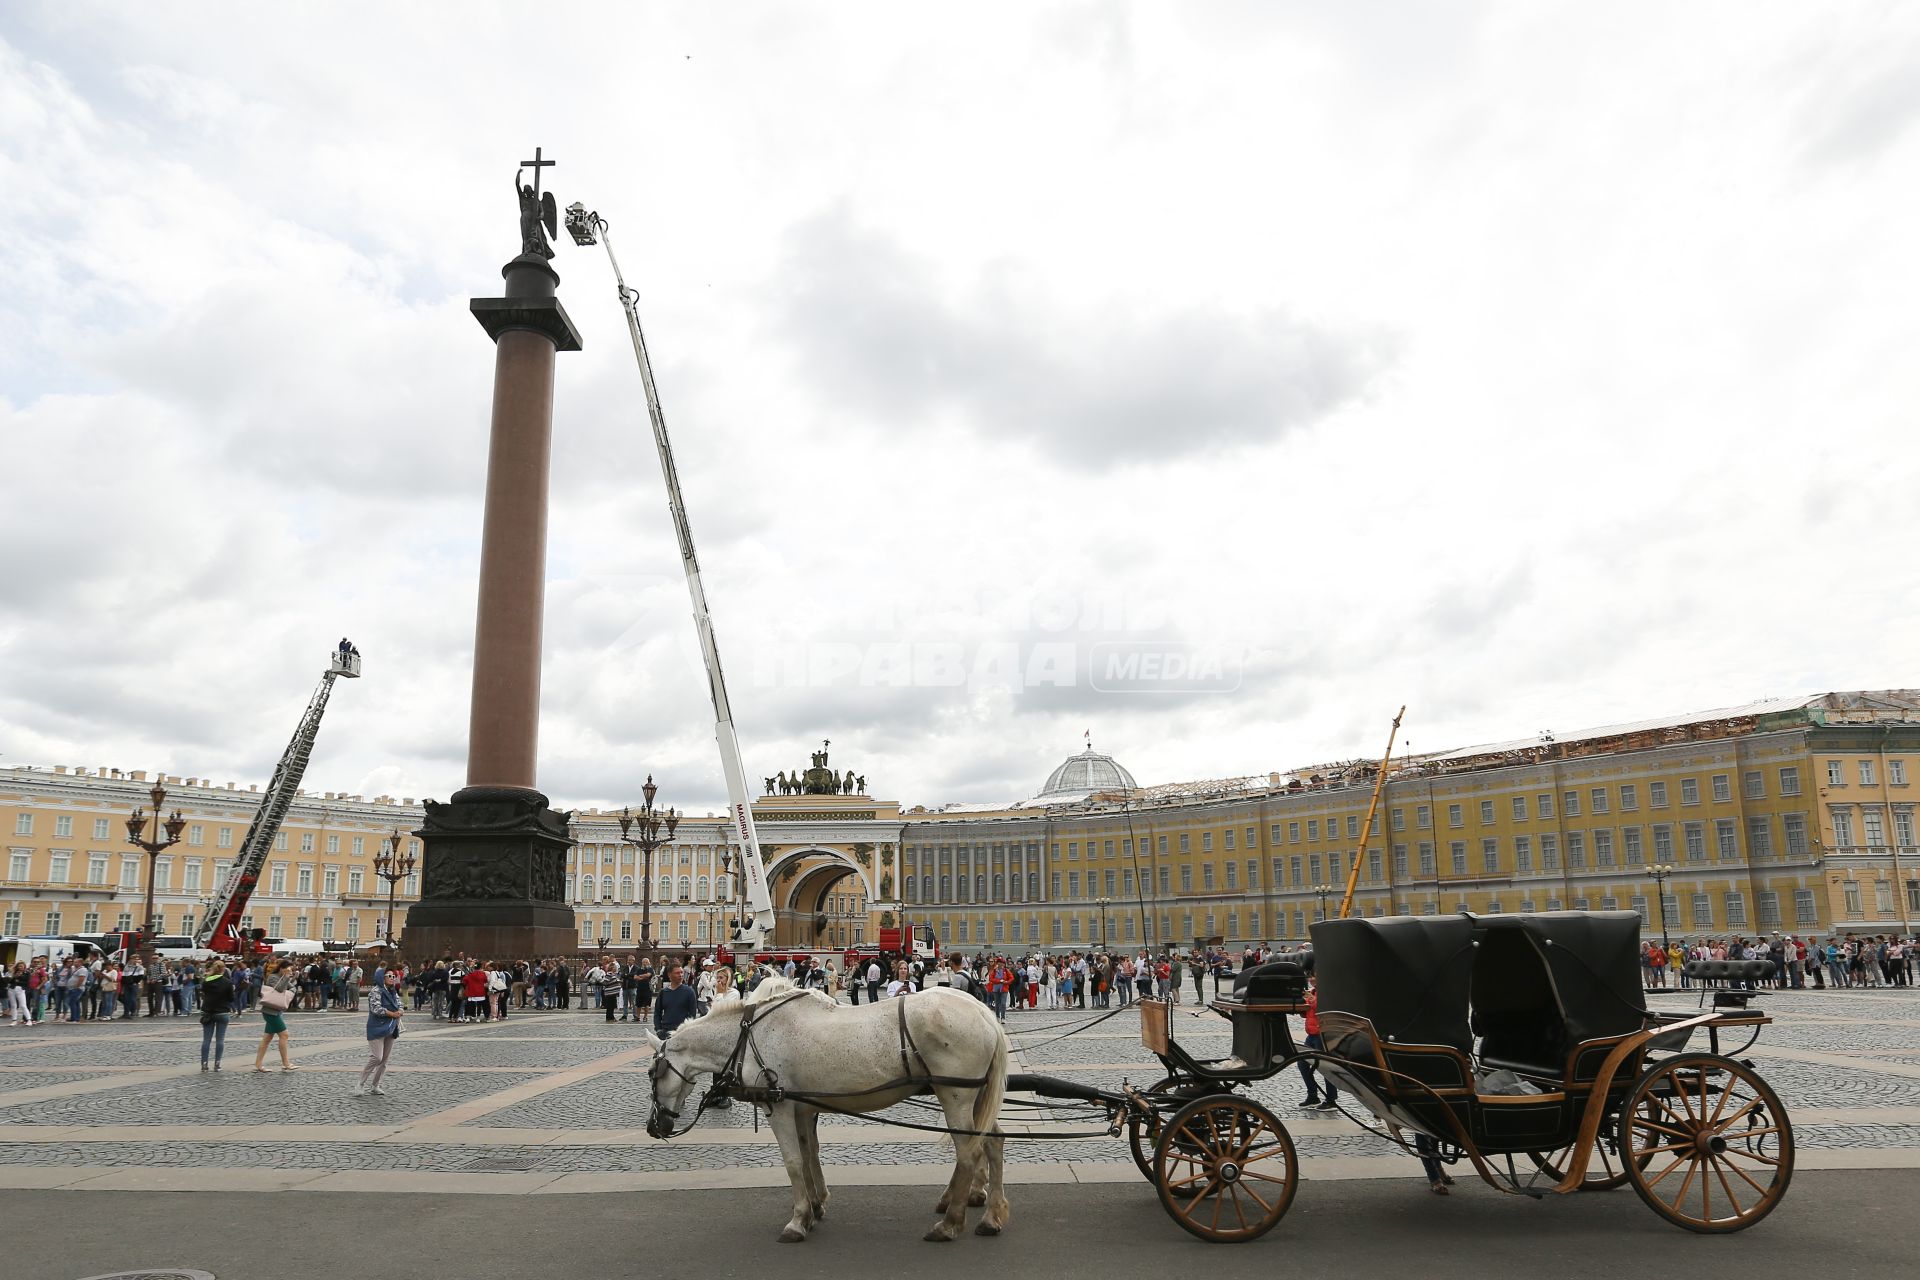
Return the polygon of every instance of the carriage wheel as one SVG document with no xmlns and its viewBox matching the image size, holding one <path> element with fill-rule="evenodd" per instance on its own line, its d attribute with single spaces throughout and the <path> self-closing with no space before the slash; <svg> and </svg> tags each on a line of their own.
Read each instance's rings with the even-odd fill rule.
<svg viewBox="0 0 1920 1280">
<path fill-rule="evenodd" d="M 1612 1135 L 1597 1135 L 1584 1179 L 1576 1189 L 1581 1192 L 1611 1190 L 1626 1184 L 1629 1177 Z M 1563 1179 L 1574 1149 L 1570 1146 L 1551 1152 L 1532 1152 L 1527 1154 L 1536 1168 L 1556 1180 Z"/>
<path fill-rule="evenodd" d="M 1681 1227 L 1708 1234 L 1744 1230 L 1765 1217 L 1783 1197 L 1791 1178 L 1794 1148 L 1790 1122 L 1776 1094 L 1757 1073 L 1736 1060 L 1707 1054 L 1689 1054 L 1666 1059 L 1643 1075 L 1629 1094 L 1621 1114 L 1619 1143 L 1628 1176 L 1641 1198 L 1658 1213 Z"/>
<path fill-rule="evenodd" d="M 1133 1114 L 1128 1117 L 1128 1139 L 1133 1158 L 1138 1168 L 1149 1181 L 1154 1181 L 1154 1151 L 1164 1126 L 1161 1114 L 1157 1111 L 1145 1119 Z M 1203 1095 L 1207 1090 L 1206 1086 L 1189 1078 L 1171 1074 L 1143 1092 L 1150 1096 L 1172 1096 L 1183 1099 Z M 1200 1187 L 1182 1188 L 1182 1199 L 1199 1194 Z"/>
<path fill-rule="evenodd" d="M 1266 1108 L 1247 1098 L 1231 1094 L 1215 1094 L 1190 1101 L 1163 1124 L 1154 1159 L 1154 1178 L 1164 1210 L 1184 1229 L 1206 1241 L 1239 1243 L 1256 1239 L 1276 1225 L 1289 1206 L 1298 1184 L 1298 1162 L 1293 1142 L 1281 1122 Z M 1199 1194 L 1184 1196 L 1180 1193 L 1196 1186 Z"/>
</svg>

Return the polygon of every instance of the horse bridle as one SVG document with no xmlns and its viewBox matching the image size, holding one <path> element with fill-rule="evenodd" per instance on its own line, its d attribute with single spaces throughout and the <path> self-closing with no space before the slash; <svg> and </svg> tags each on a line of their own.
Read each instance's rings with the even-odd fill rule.
<svg viewBox="0 0 1920 1280">
<path fill-rule="evenodd" d="M 649 1071 L 653 1113 L 657 1116 L 664 1117 L 669 1131 L 661 1137 L 665 1140 L 681 1136 L 690 1131 L 698 1121 L 700 1113 L 706 1109 L 717 1096 L 711 1088 L 695 1109 L 694 1117 L 684 1128 L 674 1132 L 673 1127 L 682 1112 L 661 1105 L 658 1094 L 658 1082 L 668 1072 L 678 1076 L 691 1088 L 697 1078 L 680 1069 L 666 1057 L 666 1047 L 664 1043 Z"/>
<path fill-rule="evenodd" d="M 763 1063 L 761 1069 L 766 1081 L 763 1087 L 748 1087 L 741 1075 L 748 1049 L 752 1046 L 752 1031 L 756 1023 L 807 992 L 797 991 L 762 1006 L 747 1006 L 742 1013 L 740 1031 L 733 1049 L 701 1099 L 686 1127 L 672 1133 L 671 1128 L 683 1113 L 661 1105 L 658 1094 L 658 1082 L 669 1072 L 691 1087 L 698 1077 L 681 1069 L 666 1057 L 667 1046 L 663 1043 L 649 1072 L 653 1112 L 666 1119 L 670 1131 L 665 1138 L 681 1137 L 697 1124 L 701 1113 L 717 1105 L 724 1099 L 737 1098 L 750 1103 L 779 1102 L 784 1096 L 775 1073 Z"/>
</svg>

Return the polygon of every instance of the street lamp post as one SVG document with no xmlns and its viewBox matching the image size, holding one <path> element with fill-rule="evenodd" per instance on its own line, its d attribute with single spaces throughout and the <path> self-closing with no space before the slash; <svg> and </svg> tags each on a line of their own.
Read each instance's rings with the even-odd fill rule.
<svg viewBox="0 0 1920 1280">
<path fill-rule="evenodd" d="M 153 811 L 153 839 L 144 838 L 146 819 L 145 811 L 137 807 L 126 823 L 129 843 L 145 851 L 148 855 L 141 951 L 150 954 L 152 941 L 160 929 L 155 915 L 155 876 L 158 854 L 178 842 L 186 823 L 178 809 L 163 821 L 162 814 L 166 795 L 161 772 L 149 793 Z"/>
<path fill-rule="evenodd" d="M 1664 888 L 1665 881 L 1677 870 L 1674 866 L 1666 864 L 1647 864 L 1644 869 L 1646 874 L 1655 881 L 1658 896 L 1663 950 L 1669 949 L 1668 924 Z"/>
<path fill-rule="evenodd" d="M 1337 892 L 1334 886 L 1324 883 L 1314 885 L 1311 891 L 1319 898 L 1319 911 L 1318 918 L 1323 921 L 1327 919 L 1327 899 Z"/>
<path fill-rule="evenodd" d="M 389 964 L 393 963 L 393 955 L 396 950 L 396 940 L 394 932 L 394 918 L 397 883 L 413 873 L 416 858 L 410 853 L 402 855 L 400 851 L 404 833 L 396 829 L 391 834 L 382 849 L 373 858 L 375 873 L 389 884 L 389 899 L 385 933 Z"/>
<path fill-rule="evenodd" d="M 672 807 L 663 811 L 655 808 L 654 802 L 658 789 L 649 773 L 643 788 L 643 806 L 637 815 L 624 807 L 618 819 L 622 842 L 634 845 L 643 852 L 643 899 L 642 948 L 651 951 L 652 943 L 650 929 L 652 875 L 652 857 L 658 847 L 674 838 L 680 816 Z"/>
<path fill-rule="evenodd" d="M 1099 946 L 1104 951 L 1107 944 L 1105 934 L 1107 923 L 1107 909 L 1111 900 L 1105 896 L 1095 899 L 1100 911 L 1100 935 Z"/>
</svg>

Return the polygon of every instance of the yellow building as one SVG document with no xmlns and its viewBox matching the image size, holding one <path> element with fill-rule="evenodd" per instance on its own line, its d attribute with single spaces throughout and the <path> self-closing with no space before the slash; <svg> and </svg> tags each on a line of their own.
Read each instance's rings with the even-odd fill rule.
<svg viewBox="0 0 1920 1280">
<path fill-rule="evenodd" d="M 1209 782 L 1142 787 L 1109 757 L 1090 750 L 1068 759 L 1029 801 L 925 810 L 861 795 L 763 797 L 754 803 L 779 922 L 775 945 L 828 950 L 866 940 L 902 914 L 952 947 L 1058 947 L 1300 940 L 1314 917 L 1336 910 L 1357 856 L 1355 909 L 1370 915 L 1620 908 L 1641 911 L 1649 937 L 1699 935 L 1910 931 L 1920 918 L 1920 848 L 1915 848 L 1914 775 L 1920 771 L 1920 690 L 1839 693 L 1394 760 L 1370 841 L 1360 843 L 1378 764 L 1361 761 Z M 0 771 L 0 831 L 12 832 L 0 884 L 0 933 L 74 933 L 140 924 L 145 856 L 125 844 L 124 822 L 152 785 L 142 772 L 14 767 Z M 568 873 L 583 946 L 634 947 L 645 933 L 664 945 L 701 947 L 721 938 L 732 887 L 722 818 L 687 819 L 647 869 L 609 810 L 575 812 Z M 384 933 L 385 884 L 374 875 L 372 856 L 395 829 L 413 852 L 422 811 L 411 798 L 302 794 L 280 834 L 248 919 L 274 936 L 373 941 Z M 160 858 L 155 886 L 164 932 L 191 932 L 260 802 L 255 789 L 170 778 L 167 804 L 187 820 L 182 842 Z M 418 874 L 400 885 L 400 917 L 417 892 Z M 1648 868 L 1672 867 L 1661 894 Z"/>
<path fill-rule="evenodd" d="M 956 947 L 1174 943 L 1216 936 L 1235 942 L 1300 940 L 1311 920 L 1337 908 L 1358 855 L 1355 910 L 1369 915 L 1624 908 L 1642 912 L 1648 936 L 1782 932 L 1909 931 L 1920 915 L 1920 868 L 1909 779 L 1920 764 L 1920 690 L 1825 695 L 1394 760 L 1367 848 L 1359 847 L 1378 764 L 1358 761 L 1280 774 L 1139 789 L 1111 759 L 1089 750 L 1061 767 L 1104 776 L 1080 794 L 1050 783 L 1033 801 L 991 809 L 909 810 L 903 834 L 907 916 L 929 921 L 946 944 Z M 1648 868 L 1668 868 L 1663 896 Z"/>
<path fill-rule="evenodd" d="M 208 900 L 222 882 L 261 802 L 258 789 L 207 779 L 60 766 L 49 769 L 16 767 L 0 770 L 0 830 L 7 840 L 0 890 L 0 934 L 87 933 L 138 928 L 144 923 L 147 855 L 127 843 L 126 820 L 137 808 L 151 810 L 149 792 L 157 780 L 166 788 L 166 813 L 178 810 L 185 822 L 179 841 L 154 860 L 154 900 L 161 933 L 190 934 L 205 921 Z M 403 849 L 416 857 L 416 872 L 396 886 L 400 908 L 417 896 L 420 808 L 412 799 L 300 793 L 283 824 L 243 924 L 277 937 L 372 942 L 384 937 L 388 885 L 374 873 L 373 859 L 395 831 L 402 831 Z"/>
</svg>

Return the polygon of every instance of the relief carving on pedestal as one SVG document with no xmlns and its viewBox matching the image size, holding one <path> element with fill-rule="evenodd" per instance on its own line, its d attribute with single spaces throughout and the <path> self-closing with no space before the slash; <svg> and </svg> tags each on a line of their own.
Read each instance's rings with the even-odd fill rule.
<svg viewBox="0 0 1920 1280">
<path fill-rule="evenodd" d="M 518 898 L 523 896 L 523 879 L 512 850 L 481 850 L 441 855 L 429 860 L 423 876 L 422 897 L 428 899 L 442 898 L 461 899 Z"/>
</svg>

